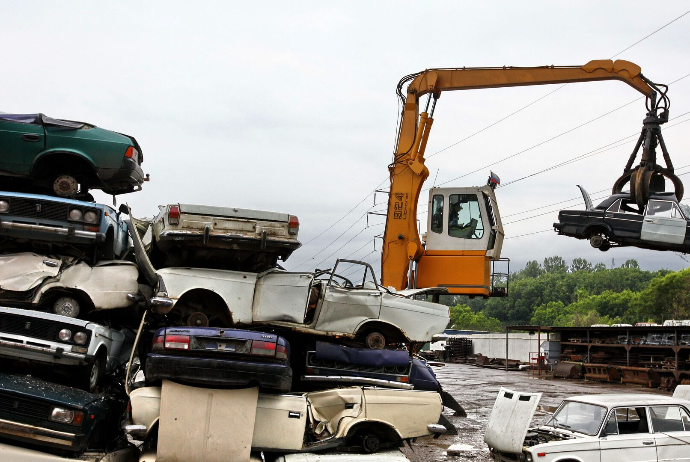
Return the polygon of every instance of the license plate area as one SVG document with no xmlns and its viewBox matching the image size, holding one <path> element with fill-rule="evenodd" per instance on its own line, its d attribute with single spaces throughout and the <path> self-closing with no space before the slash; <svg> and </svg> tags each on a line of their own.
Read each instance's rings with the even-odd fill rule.
<svg viewBox="0 0 690 462">
<path fill-rule="evenodd" d="M 198 349 L 208 351 L 212 351 L 231 354 L 249 354 L 250 350 L 251 341 L 221 338 L 197 338 Z"/>
</svg>

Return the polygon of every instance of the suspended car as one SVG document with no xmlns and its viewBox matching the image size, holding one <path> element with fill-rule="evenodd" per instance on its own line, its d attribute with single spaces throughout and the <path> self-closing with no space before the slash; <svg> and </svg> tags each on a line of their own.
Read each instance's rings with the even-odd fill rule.
<svg viewBox="0 0 690 462">
<path fill-rule="evenodd" d="M 631 196 L 629 191 L 611 195 L 594 208 L 588 193 L 580 186 L 587 210 L 564 210 L 559 212 L 559 221 L 553 225 L 557 234 L 583 239 L 588 239 L 592 247 L 605 251 L 614 246 L 632 246 L 655 250 L 668 250 L 690 253 L 690 234 L 688 230 L 690 223 L 682 209 L 674 192 L 664 192 L 650 193 L 647 203 L 642 209 Z"/>
</svg>

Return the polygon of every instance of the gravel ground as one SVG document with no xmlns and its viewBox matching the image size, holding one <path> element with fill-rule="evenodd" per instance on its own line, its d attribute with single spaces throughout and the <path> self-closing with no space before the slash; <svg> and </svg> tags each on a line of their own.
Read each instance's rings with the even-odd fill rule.
<svg viewBox="0 0 690 462">
<path fill-rule="evenodd" d="M 462 364 L 446 364 L 433 369 L 444 389 L 454 396 L 467 412 L 467 417 L 457 417 L 447 410 L 446 415 L 458 430 L 458 435 L 443 436 L 438 439 L 424 438 L 412 444 L 412 448 L 405 447 L 403 451 L 412 462 L 459 461 L 471 461 L 480 462 L 489 461 L 487 448 L 483 441 L 485 427 L 497 394 L 501 386 L 520 391 L 539 392 L 543 393 L 539 406 L 535 414 L 533 423 L 540 423 L 544 421 L 549 411 L 553 411 L 564 398 L 579 394 L 616 393 L 650 393 L 671 395 L 658 390 L 629 385 L 599 383 L 580 380 L 564 380 L 533 377 L 530 371 L 507 371 Z M 452 445 L 461 451 L 449 455 L 447 449 Z"/>
</svg>

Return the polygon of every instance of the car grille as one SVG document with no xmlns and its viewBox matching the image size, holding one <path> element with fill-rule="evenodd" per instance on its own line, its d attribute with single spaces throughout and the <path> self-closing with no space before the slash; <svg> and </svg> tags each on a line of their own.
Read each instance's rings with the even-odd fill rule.
<svg viewBox="0 0 690 462">
<path fill-rule="evenodd" d="M 10 204 L 10 208 L 9 215 L 33 218 L 42 218 L 48 220 L 58 220 L 63 221 L 68 219 L 69 215 L 69 205 L 56 202 L 43 200 L 12 197 L 3 197 L 2 200 L 7 200 Z"/>
<path fill-rule="evenodd" d="M 0 412 L 32 417 L 44 420 L 48 420 L 49 414 L 50 416 L 51 405 L 39 401 L 39 402 L 16 397 L 10 394 L 2 393 L 0 391 Z"/>
<path fill-rule="evenodd" d="M 10 334 L 30 336 L 34 338 L 52 341 L 58 341 L 57 335 L 60 329 L 60 325 L 54 322 L 33 318 L 9 314 L 0 314 L 0 332 Z"/>
</svg>

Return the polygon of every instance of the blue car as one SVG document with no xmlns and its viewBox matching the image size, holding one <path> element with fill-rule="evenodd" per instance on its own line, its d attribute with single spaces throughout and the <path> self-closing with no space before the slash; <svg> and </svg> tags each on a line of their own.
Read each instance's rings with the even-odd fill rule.
<svg viewBox="0 0 690 462">
<path fill-rule="evenodd" d="M 3 251 L 38 250 L 42 253 L 52 253 L 75 256 L 85 260 L 111 260 L 123 257 L 129 246 L 127 226 L 120 218 L 120 213 L 107 205 L 49 196 L 25 193 L 0 191 L 0 236 L 11 239 L 5 241 Z"/>
<path fill-rule="evenodd" d="M 274 334 L 235 329 L 207 327 L 169 327 L 159 329 L 155 332 L 151 353 L 147 356 L 144 369 L 147 382 L 151 383 L 165 379 L 181 383 L 221 388 L 228 387 L 245 387 L 258 385 L 261 389 L 282 392 L 290 392 L 292 380 L 289 344 L 284 338 Z"/>
</svg>

